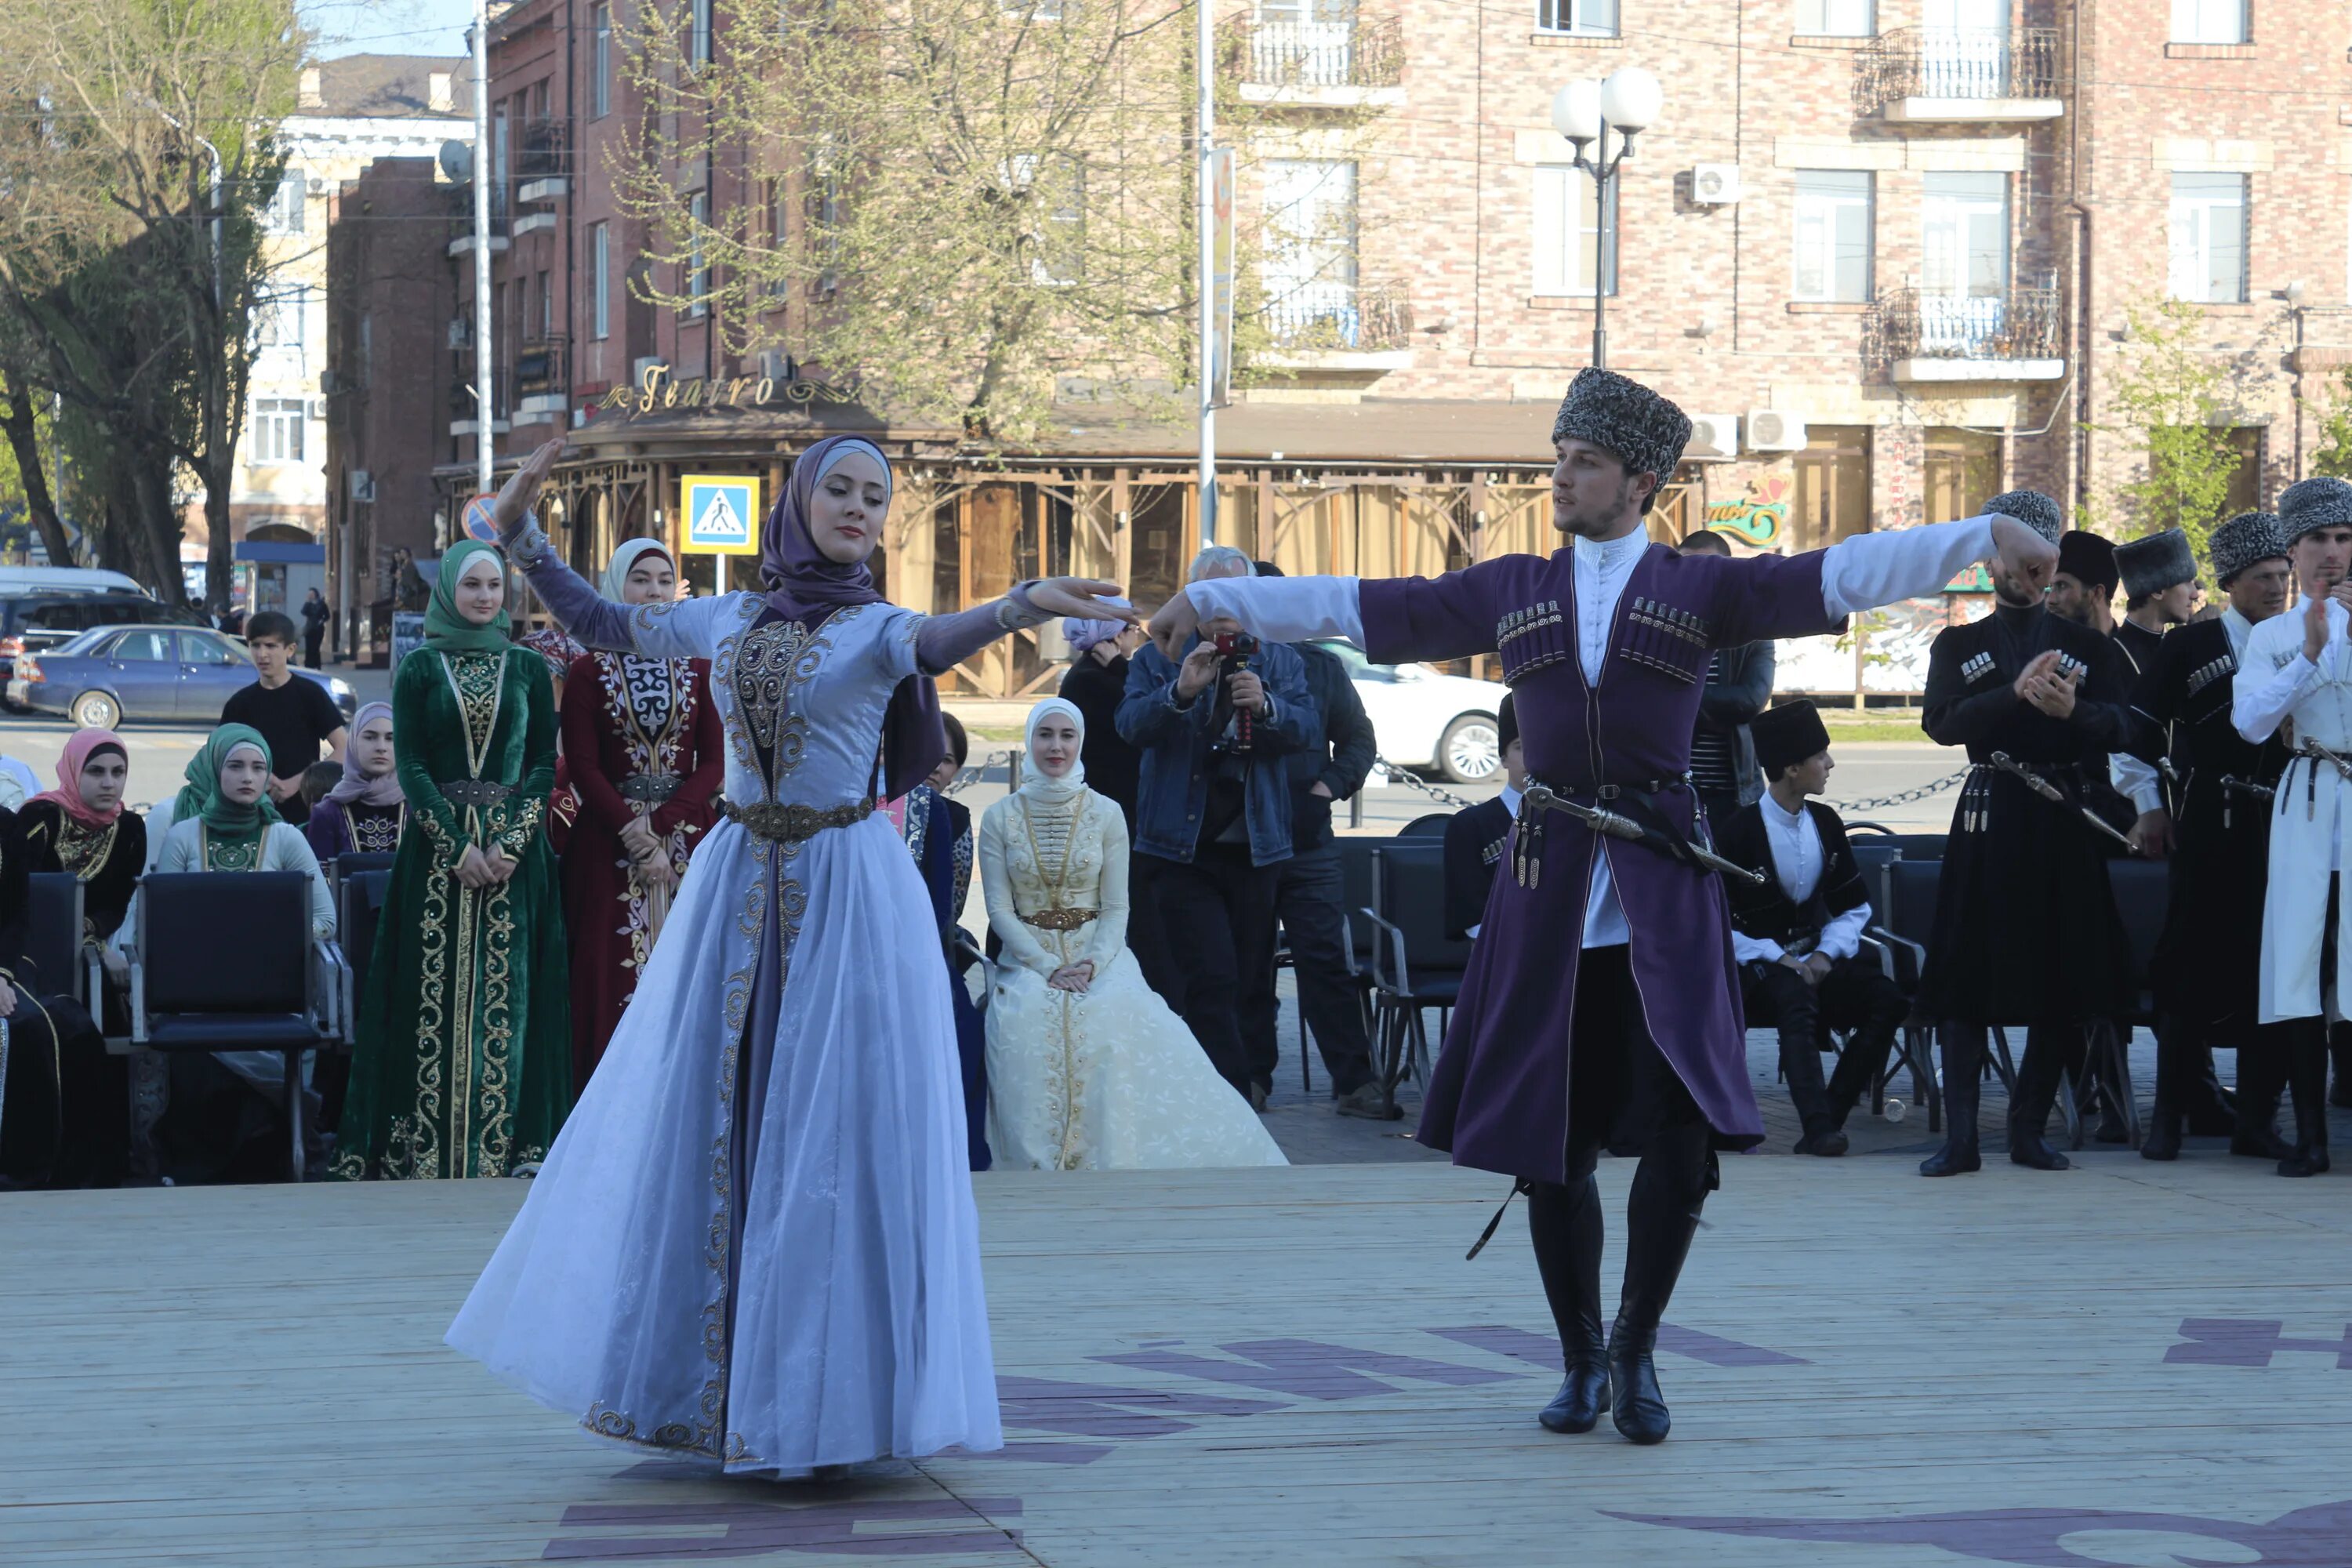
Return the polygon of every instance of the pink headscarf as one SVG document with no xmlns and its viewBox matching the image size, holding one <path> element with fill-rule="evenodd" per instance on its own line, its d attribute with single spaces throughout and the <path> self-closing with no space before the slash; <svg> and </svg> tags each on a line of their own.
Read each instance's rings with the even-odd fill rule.
<svg viewBox="0 0 2352 1568">
<path fill-rule="evenodd" d="M 347 763 L 343 775 L 331 789 L 327 797 L 347 805 L 355 803 L 381 808 L 404 805 L 405 796 L 399 782 L 396 765 L 372 778 L 360 774 L 356 767 Z M 365 704 L 355 712 L 348 727 L 350 735 L 355 739 L 360 730 L 378 715 L 390 720 L 393 710 L 388 703 L 378 701 Z"/>
<path fill-rule="evenodd" d="M 121 804 L 101 812 L 86 805 L 79 790 L 80 775 L 93 753 L 110 748 L 127 758 L 127 746 L 117 734 L 105 729 L 88 728 L 78 731 L 65 743 L 56 770 L 60 787 L 37 795 L 34 799 L 57 803 L 74 821 L 92 829 L 103 828 L 112 824 L 121 813 Z"/>
</svg>

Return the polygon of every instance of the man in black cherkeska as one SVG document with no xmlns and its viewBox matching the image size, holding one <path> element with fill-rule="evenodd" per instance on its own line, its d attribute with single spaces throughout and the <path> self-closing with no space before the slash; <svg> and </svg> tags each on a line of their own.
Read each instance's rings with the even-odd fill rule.
<svg viewBox="0 0 2352 1568">
<path fill-rule="evenodd" d="M 1783 1070 L 1803 1129 L 1796 1152 L 1832 1157 L 1847 1152 L 1843 1122 L 1881 1070 L 1909 1005 L 1898 987 L 1860 949 L 1872 913 L 1861 873 L 1837 812 L 1817 800 L 1832 769 L 1827 729 L 1811 702 L 1799 701 L 1763 711 L 1751 724 L 1757 759 L 1768 785 L 1764 797 L 1733 814 L 1717 830 L 1716 848 L 1727 858 L 1768 876 L 1761 885 L 1727 878 L 1734 953 L 1751 1017 L 1769 1008 L 1779 1025 Z M 1854 1031 L 1825 1089 L 1820 1058 L 1829 1026 Z"/>
<path fill-rule="evenodd" d="M 2082 812 L 2106 782 L 2106 754 L 2126 742 L 2129 663 L 2109 637 L 2047 612 L 2038 588 L 1995 568 L 1995 611 L 1982 620 L 1940 632 L 1931 647 L 1923 727 L 1938 744 L 1965 746 L 1973 765 L 1952 817 L 1917 1007 L 1941 1024 L 1948 1142 L 1920 1166 L 1923 1175 L 1944 1176 L 1979 1170 L 1977 1095 L 1991 1025 L 2026 1024 L 2029 1039 L 2009 1118 L 2010 1157 L 2014 1163 L 2061 1171 L 2069 1163 L 2042 1136 L 2062 1077 L 2082 1063 L 2087 1027 L 2131 1010 L 2130 953 L 2105 869 L 2109 840 Z M 1987 502 L 1988 510 L 2019 519 L 2054 544 L 2063 528 L 2057 502 L 2035 492 L 2019 490 Z"/>
<path fill-rule="evenodd" d="M 1445 826 L 1443 858 L 1445 887 L 1445 924 L 1448 936 L 1456 941 L 1474 939 L 1482 924 L 1496 869 L 1507 848 L 1512 824 L 1519 810 L 1527 775 L 1514 696 L 1507 691 L 1499 704 L 1497 719 L 1498 751 L 1506 780 L 1499 796 L 1459 811 Z"/>
<path fill-rule="evenodd" d="M 2236 1047 L 2240 1055 L 2233 1152 L 2276 1161 L 2291 1152 L 2272 1128 L 2284 1079 L 2285 1057 L 2278 1028 L 2257 1026 L 2257 988 L 2268 850 L 2269 788 L 2285 767 L 2286 747 L 2275 734 L 2258 745 L 2239 735 L 2231 716 L 2234 678 L 2253 626 L 2284 611 L 2293 584 L 2286 542 L 2275 513 L 2252 512 L 2233 518 L 2212 532 L 2209 564 L 2229 604 L 2219 616 L 2175 627 L 2162 637 L 2133 688 L 2132 762 L 2119 758 L 2119 782 L 2148 805 L 2156 768 L 2168 753 L 2181 784 L 2178 811 L 2145 810 L 2131 835 L 2144 853 L 2170 854 L 2167 921 L 2152 969 L 2159 1014 L 2155 1109 L 2142 1154 L 2156 1161 L 2177 1158 L 2186 1119 L 2210 1072 L 2212 1046 Z"/>
</svg>

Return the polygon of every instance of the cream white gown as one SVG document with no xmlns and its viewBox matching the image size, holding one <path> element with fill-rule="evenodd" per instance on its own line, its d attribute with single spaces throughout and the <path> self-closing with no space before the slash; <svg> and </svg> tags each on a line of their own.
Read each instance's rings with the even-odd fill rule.
<svg viewBox="0 0 2352 1568">
<path fill-rule="evenodd" d="M 1065 801 L 1019 793 L 989 808 L 982 822 L 978 850 L 990 922 L 1003 943 L 986 1016 L 990 1142 L 997 1169 L 1151 1169 L 1286 1164 L 1286 1159 L 1248 1104 L 1216 1072 L 1184 1024 L 1147 984 L 1127 947 L 1129 840 L 1117 805 L 1083 787 Z M 1084 995 L 1053 989 L 1046 983 L 1051 973 L 1089 958 L 1096 973 Z"/>
</svg>

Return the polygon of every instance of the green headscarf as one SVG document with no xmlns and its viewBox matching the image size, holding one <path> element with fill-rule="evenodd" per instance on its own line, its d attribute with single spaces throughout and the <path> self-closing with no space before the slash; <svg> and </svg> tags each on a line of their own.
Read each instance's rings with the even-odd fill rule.
<svg viewBox="0 0 2352 1568">
<path fill-rule="evenodd" d="M 468 538 L 452 546 L 440 559 L 437 579 L 425 619 L 425 645 L 448 654 L 500 652 L 509 647 L 509 618 L 503 603 L 492 623 L 477 626 L 460 615 L 455 601 L 455 591 L 469 559 L 479 553 L 498 554 L 492 544 Z"/>
<path fill-rule="evenodd" d="M 201 817 L 210 830 L 235 837 L 257 837 L 267 825 L 283 819 L 266 792 L 254 805 L 242 805 L 226 799 L 220 788 L 220 773 L 232 751 L 241 745 L 253 746 L 269 762 L 268 745 L 259 731 L 247 725 L 232 723 L 217 726 L 185 766 L 184 788 L 174 801 L 174 822 Z"/>
</svg>

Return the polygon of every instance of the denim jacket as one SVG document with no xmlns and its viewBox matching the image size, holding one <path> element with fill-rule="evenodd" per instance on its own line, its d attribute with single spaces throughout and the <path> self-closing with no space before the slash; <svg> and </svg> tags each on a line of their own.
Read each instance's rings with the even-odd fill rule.
<svg viewBox="0 0 2352 1568">
<path fill-rule="evenodd" d="M 1118 732 L 1142 753 L 1134 847 L 1142 853 L 1181 862 L 1192 861 L 1211 779 L 1213 738 L 1207 731 L 1215 706 L 1214 689 L 1206 689 L 1181 706 L 1175 695 L 1180 666 L 1147 643 L 1129 660 L 1125 695 L 1118 710 Z M 1244 789 L 1246 830 L 1254 865 L 1265 866 L 1288 858 L 1293 854 L 1290 789 L 1285 757 L 1319 737 L 1319 725 L 1299 656 L 1286 645 L 1266 643 L 1250 663 L 1267 691 L 1268 706 L 1256 725 L 1255 754 Z"/>
</svg>

